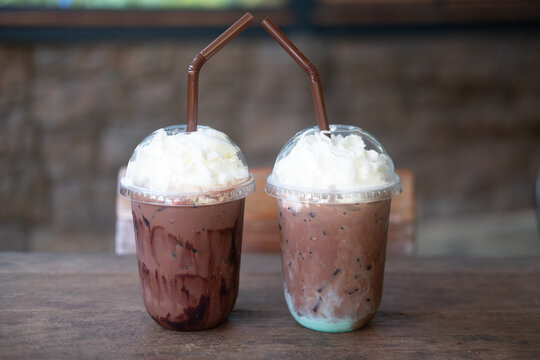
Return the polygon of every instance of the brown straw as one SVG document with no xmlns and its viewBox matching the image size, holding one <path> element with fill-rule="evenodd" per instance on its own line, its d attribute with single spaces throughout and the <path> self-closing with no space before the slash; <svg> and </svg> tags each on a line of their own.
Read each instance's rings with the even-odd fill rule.
<svg viewBox="0 0 540 360">
<path fill-rule="evenodd" d="M 187 132 L 192 132 L 197 130 L 198 112 L 198 86 L 199 72 L 205 62 L 250 25 L 253 20 L 253 16 L 248 12 L 199 53 L 194 59 L 188 68 L 187 108 Z"/>
<path fill-rule="evenodd" d="M 321 131 L 329 129 L 325 106 L 320 79 L 316 68 L 295 46 L 272 21 L 270 18 L 265 18 L 261 24 L 265 29 L 282 47 L 307 73 L 311 82 L 311 89 L 315 110 L 316 117 L 319 128 Z"/>
</svg>

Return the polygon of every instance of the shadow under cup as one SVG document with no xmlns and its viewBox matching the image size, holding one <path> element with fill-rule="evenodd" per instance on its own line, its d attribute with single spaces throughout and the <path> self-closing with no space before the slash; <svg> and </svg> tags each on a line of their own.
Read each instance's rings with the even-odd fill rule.
<svg viewBox="0 0 540 360">
<path fill-rule="evenodd" d="M 164 195 L 126 185 L 121 182 L 121 193 L 131 199 L 136 243 L 137 258 L 143 302 L 149 315 L 162 326 L 169 329 L 187 331 L 208 329 L 218 325 L 224 321 L 233 309 L 238 293 L 245 197 L 254 191 L 254 177 L 250 174 L 249 178 L 237 187 L 220 191 L 190 194 Z"/>
</svg>

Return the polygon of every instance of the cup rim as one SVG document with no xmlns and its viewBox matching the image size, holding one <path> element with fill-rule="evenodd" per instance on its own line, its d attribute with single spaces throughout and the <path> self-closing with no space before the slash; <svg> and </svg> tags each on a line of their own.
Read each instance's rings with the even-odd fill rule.
<svg viewBox="0 0 540 360">
<path fill-rule="evenodd" d="M 184 207 L 203 206 L 220 204 L 242 199 L 244 199 L 255 191 L 255 183 L 253 174 L 249 173 L 249 176 L 242 182 L 233 186 L 214 190 L 205 190 L 193 192 L 181 192 L 153 191 L 149 189 L 126 183 L 125 176 L 120 179 L 120 194 L 130 200 L 148 204 Z"/>
<path fill-rule="evenodd" d="M 337 189 L 311 188 L 290 186 L 282 184 L 274 180 L 272 174 L 268 176 L 265 191 L 269 195 L 276 198 L 292 201 L 312 203 L 340 204 L 359 203 L 371 202 L 389 199 L 400 194 L 402 190 L 402 186 L 400 176 L 394 173 L 394 177 L 387 183 L 381 185 L 371 186 L 366 186 L 341 190 Z"/>
</svg>

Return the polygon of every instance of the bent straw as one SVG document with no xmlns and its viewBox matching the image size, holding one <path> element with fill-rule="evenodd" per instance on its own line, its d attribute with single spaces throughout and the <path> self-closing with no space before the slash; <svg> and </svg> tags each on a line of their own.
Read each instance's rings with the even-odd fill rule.
<svg viewBox="0 0 540 360">
<path fill-rule="evenodd" d="M 198 114 L 198 86 L 199 72 L 205 62 L 250 25 L 253 20 L 253 16 L 248 12 L 199 53 L 193 60 L 188 69 L 187 105 L 187 132 L 192 132 L 197 130 Z"/>
<path fill-rule="evenodd" d="M 311 89 L 315 110 L 316 117 L 319 128 L 322 131 L 328 131 L 329 128 L 321 84 L 318 72 L 316 68 L 295 46 L 272 21 L 270 18 L 265 18 L 261 24 L 265 29 L 282 47 L 307 73 L 311 82 Z"/>
</svg>

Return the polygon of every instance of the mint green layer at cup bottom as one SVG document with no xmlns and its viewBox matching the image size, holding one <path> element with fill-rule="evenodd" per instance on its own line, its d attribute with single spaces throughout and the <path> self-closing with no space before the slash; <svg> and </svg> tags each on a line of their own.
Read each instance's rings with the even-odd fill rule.
<svg viewBox="0 0 540 360">
<path fill-rule="evenodd" d="M 291 314 L 298 323 L 305 327 L 316 331 L 336 333 L 339 332 L 346 332 L 356 330 L 353 327 L 354 320 L 350 319 L 338 319 L 318 318 L 310 316 L 301 316 L 297 314 L 292 305 L 291 298 L 285 286 L 284 288 L 285 299 L 289 310 Z"/>
</svg>

